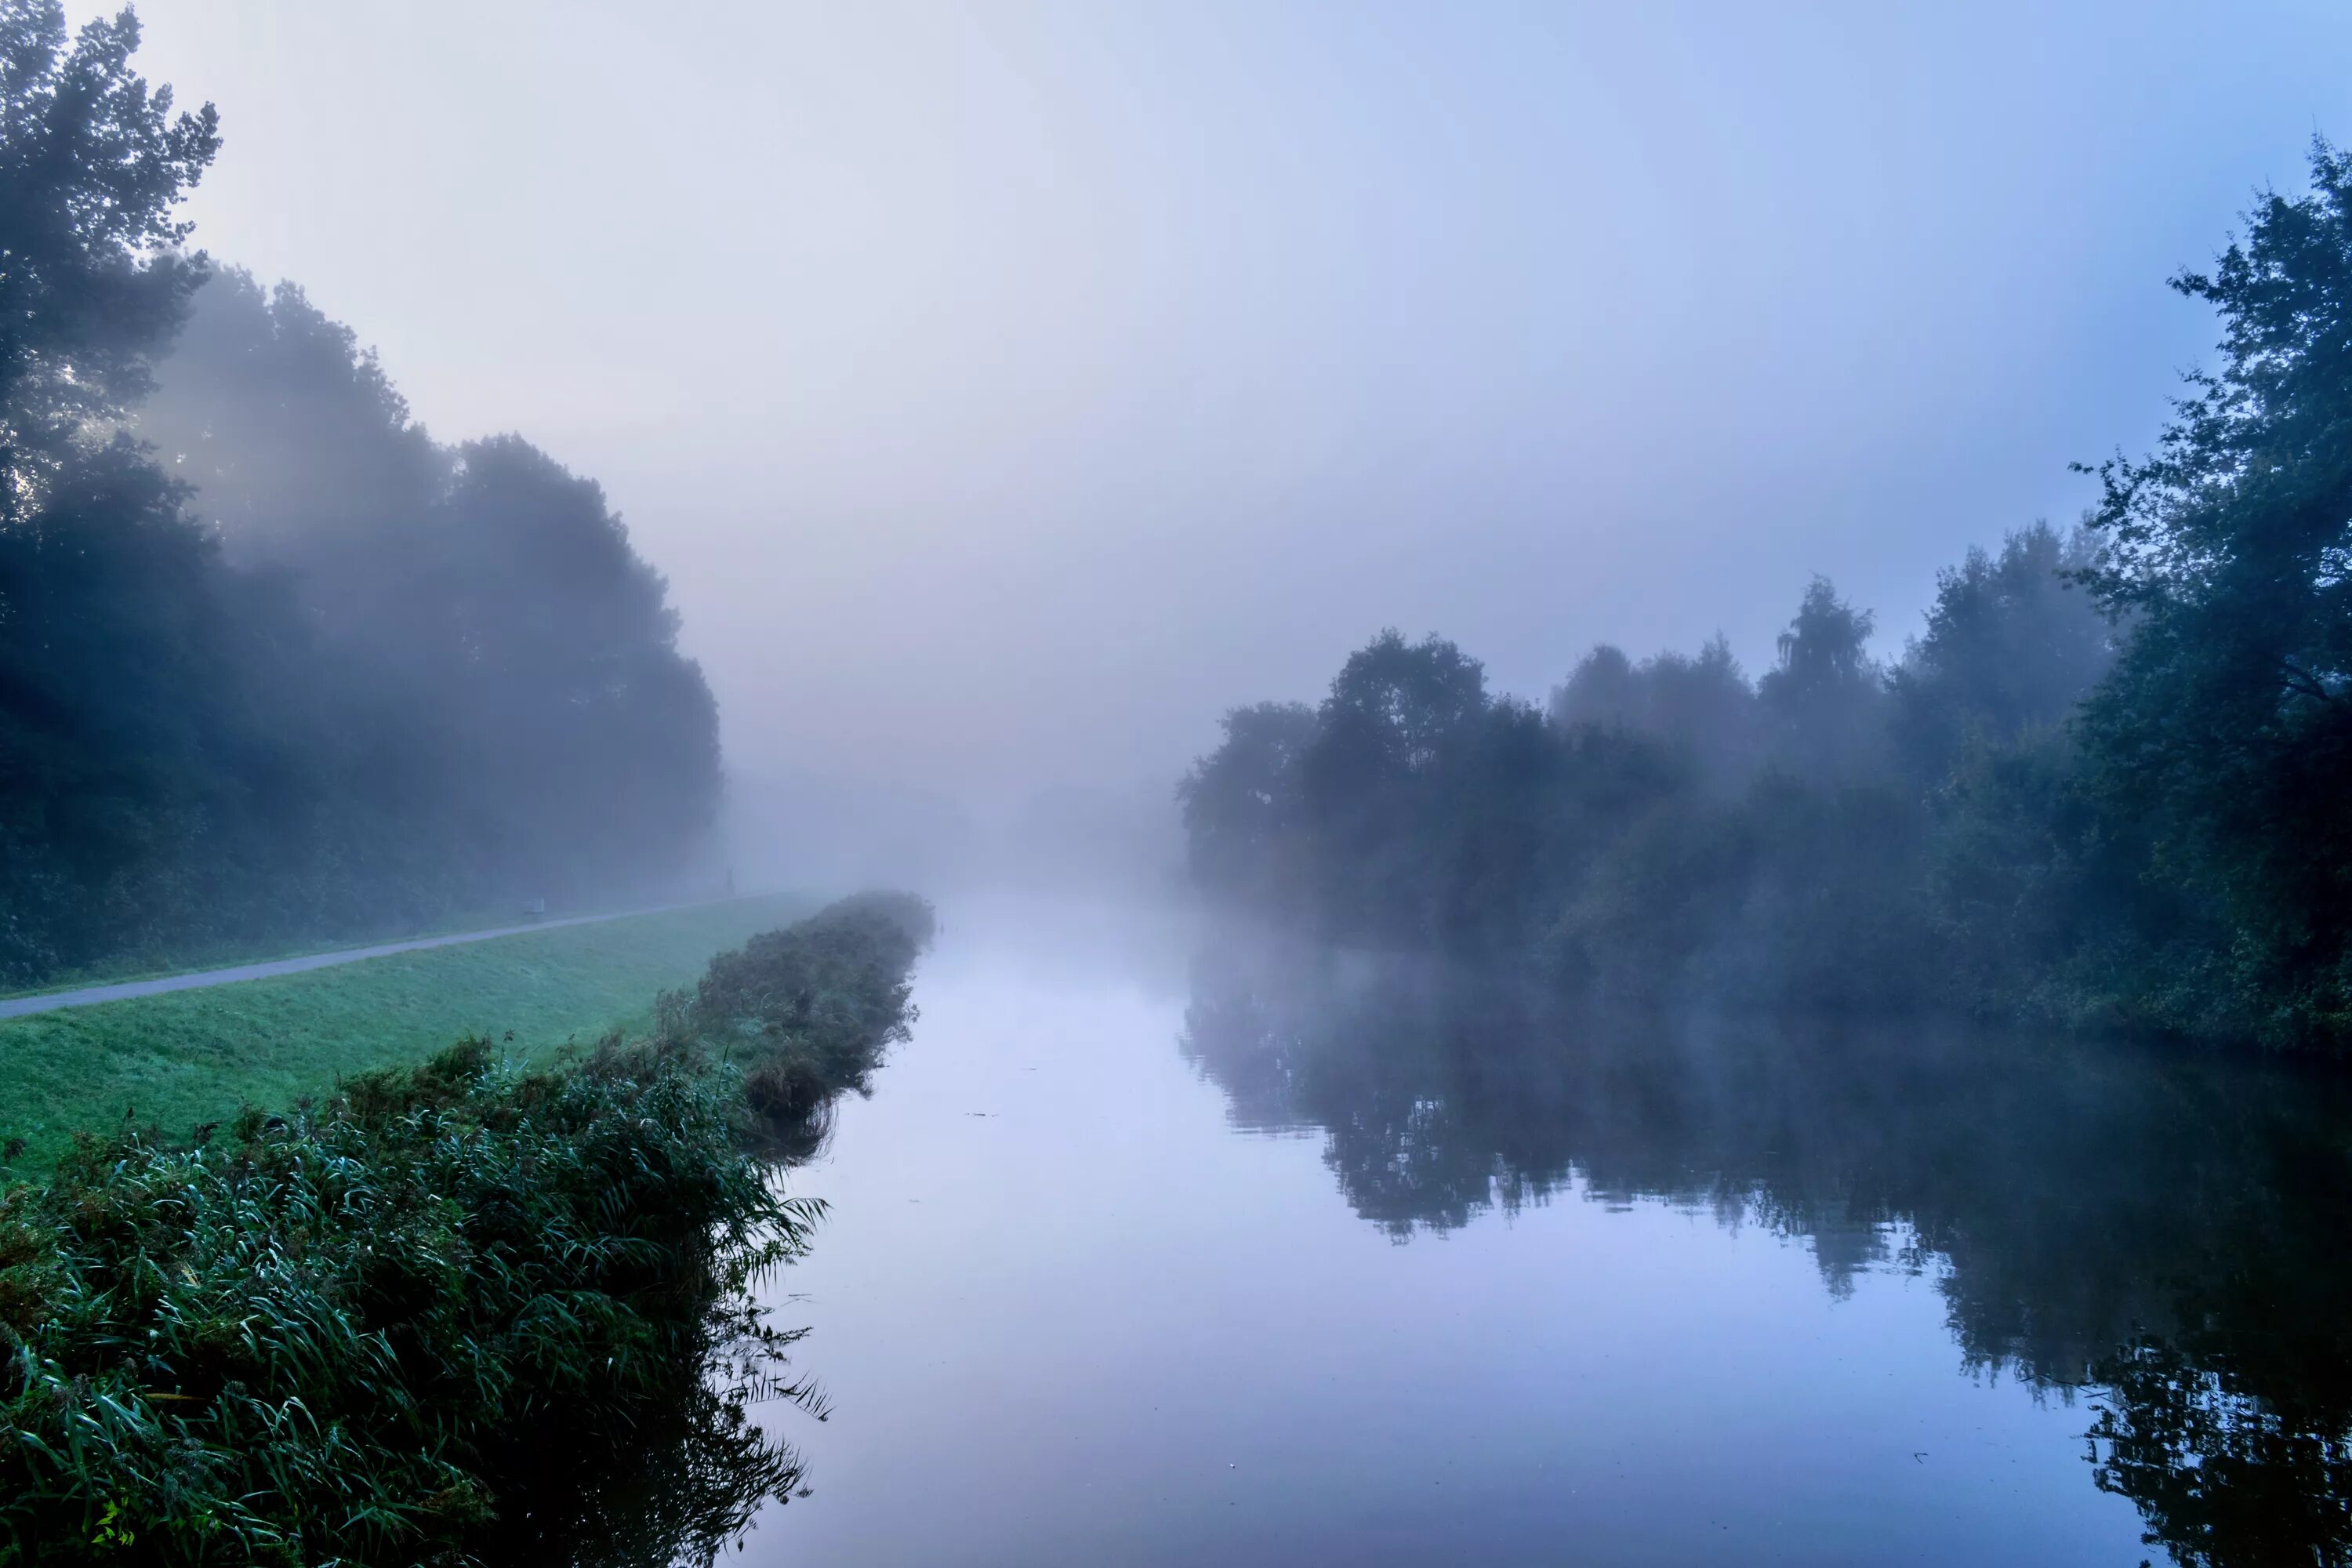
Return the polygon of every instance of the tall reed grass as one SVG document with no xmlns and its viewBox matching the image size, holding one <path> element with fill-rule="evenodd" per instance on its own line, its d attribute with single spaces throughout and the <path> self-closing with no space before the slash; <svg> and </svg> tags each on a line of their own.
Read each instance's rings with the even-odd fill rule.
<svg viewBox="0 0 2352 1568">
<path fill-rule="evenodd" d="M 400 1564 L 708 1558 L 799 1475 L 797 1458 L 750 1418 L 753 1401 L 809 1395 L 782 1371 L 791 1341 L 751 1303 L 751 1282 L 803 1250 L 820 1209 L 788 1195 L 755 1147 L 790 1142 L 843 1089 L 858 1089 L 912 1017 L 908 973 L 932 927 L 920 900 L 867 896 L 717 959 L 694 995 L 664 997 L 652 1038 L 608 1041 L 552 1070 L 521 1071 L 471 1037 L 412 1068 L 355 1078 L 321 1103 L 243 1116 L 174 1144 L 148 1131 L 83 1139 L 47 1183 L 0 1189 L 0 1563 Z M 612 1555 L 642 1537 L 644 1559 Z"/>
</svg>

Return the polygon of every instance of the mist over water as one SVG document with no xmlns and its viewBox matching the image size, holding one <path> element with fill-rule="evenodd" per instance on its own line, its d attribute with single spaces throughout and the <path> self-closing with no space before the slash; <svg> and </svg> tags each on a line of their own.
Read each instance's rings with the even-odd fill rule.
<svg viewBox="0 0 2352 1568">
<path fill-rule="evenodd" d="M 93 1462 L 0 1439 L 0 1547 L 211 1552 L 220 1530 L 389 1564 L 501 1537 L 593 1563 L 2352 1563 L 2352 13 L 2338 8 L 926 5 L 315 4 L 0 0 L 0 991 L 601 909 L 790 890 L 857 895 L 724 953 L 595 1045 L 527 1064 L 512 1032 L 189 1131 L 122 1121 L 32 1179 L 0 1098 L 0 1413 L 29 1433 L 120 1423 Z M 81 1121 L 114 1081 L 233 1082 L 249 1064 L 186 1058 L 93 1015 Z M 308 1360 L 248 1331 L 278 1285 L 332 1331 Z M 315 1370 L 372 1447 L 269 1404 Z M 539 1471 L 556 1388 L 594 1419 Z M 186 1223 L 180 1172 L 202 1175 L 226 1218 Z"/>
<path fill-rule="evenodd" d="M 2340 1084 L 2131 1049 L 2063 1047 L 1945 1022 L 1891 1028 L 1735 1018 L 1565 1016 L 1492 978 L 1391 956 L 1323 952 L 1105 906 L 1003 900 L 952 906 L 920 984 L 924 1018 L 866 1101 L 845 1105 L 825 1153 L 796 1180 L 835 1207 L 818 1248 L 774 1287 L 813 1329 L 801 1360 L 835 1405 L 822 1427 L 779 1418 L 807 1457 L 813 1495 L 762 1516 L 746 1560 L 898 1563 L 1553 1561 L 2086 1563 L 2325 1562 L 2346 1545 L 2327 1489 L 2352 1386 L 2334 1205 L 2352 1189 Z"/>
<path fill-rule="evenodd" d="M 1596 642 L 1642 657 L 1723 637 L 1754 672 L 1816 573 L 1877 617 L 1872 652 L 1885 659 L 1920 629 L 1937 569 L 2042 517 L 2063 528 L 2097 493 L 2065 465 L 2149 441 L 2178 371 L 2210 348 L 2212 319 L 2162 289 L 2344 104 L 2328 61 L 2352 36 L 2324 8 L 2168 9 L 2151 26 L 2116 28 L 2095 7 L 1893 16 L 1865 9 L 1431 16 L 1413 7 L 999 8 L 945 19 L 920 6 L 717 5 L 688 29 L 612 6 L 417 6 L 335 16 L 274 0 L 236 10 L 155 0 L 142 11 L 149 75 L 224 105 L 227 154 L 186 200 L 199 244 L 267 285 L 288 279 L 373 348 L 423 430 L 447 446 L 515 430 L 602 493 L 656 571 L 717 704 L 729 788 L 709 869 L 765 882 L 1023 876 L 1039 860 L 1100 859 L 1104 827 L 1120 823 L 1120 857 L 1167 867 L 1165 795 L 1237 701 L 1314 700 L 1343 656 L 1385 626 L 1462 638 L 1504 691 L 1539 702 Z M 1057 846 L 1035 828 L 1074 815 L 1086 826 Z"/>
</svg>

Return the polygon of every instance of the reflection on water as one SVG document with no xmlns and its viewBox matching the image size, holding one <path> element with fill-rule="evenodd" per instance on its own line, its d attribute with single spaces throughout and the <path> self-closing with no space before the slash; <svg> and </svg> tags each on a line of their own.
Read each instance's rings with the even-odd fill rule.
<svg viewBox="0 0 2352 1568">
<path fill-rule="evenodd" d="M 478 1560 L 493 1563 L 540 1563 L 575 1568 L 707 1568 L 735 1550 L 760 1512 L 807 1494 L 801 1452 L 773 1417 L 793 1410 L 823 1421 L 830 1412 L 819 1385 L 795 1372 L 790 1357 L 808 1330 L 788 1325 L 741 1282 L 706 1279 L 698 1313 L 680 1343 L 646 1343 L 641 1349 L 666 1367 L 667 1392 L 649 1398 L 623 1442 L 608 1432 L 534 1432 L 527 1450 L 501 1465 L 520 1482 L 499 1500 L 499 1512 Z M 797 1117 L 757 1119 L 749 1130 L 755 1153 L 779 1185 L 789 1184 L 791 1171 L 821 1153 L 834 1123 L 835 1103 L 829 1100 Z M 550 1300 L 551 1311 L 595 1311 L 595 1300 Z M 772 1281 L 772 1274 L 748 1282 L 755 1289 Z"/>
<path fill-rule="evenodd" d="M 2054 1046 L 1958 1028 L 1575 1016 L 1507 984 L 1483 984 L 1396 958 L 1303 954 L 1229 940 L 1200 954 L 1181 1039 L 1183 1056 L 1223 1091 L 1238 1127 L 1320 1131 L 1326 1163 L 1353 1211 L 1396 1239 L 1458 1231 L 1488 1212 L 1517 1215 L 1571 1190 L 1607 1205 L 1662 1204 L 1809 1244 L 1830 1297 L 1847 1296 L 1864 1269 L 1909 1270 L 1940 1290 L 1965 1372 L 2013 1378 L 2084 1411 L 2088 1483 L 2130 1500 L 2154 1544 L 2188 1565 L 2352 1563 L 2352 1278 L 2343 1246 L 2352 1197 L 2352 1098 L 2333 1079 L 2145 1051 Z"/>
<path fill-rule="evenodd" d="M 2351 1562 L 2352 1275 L 2340 1244 L 2352 1184 L 2352 1095 L 2336 1079 L 2150 1051 L 2062 1047 L 1965 1028 L 1579 1016 L 1523 990 L 1396 959 L 1309 953 L 1039 911 L 954 912 L 917 982 L 922 1023 L 824 1144 L 792 1147 L 793 1192 L 831 1206 L 812 1254 L 766 1288 L 771 1321 L 813 1327 L 793 1359 L 829 1395 L 822 1429 L 759 1384 L 777 1364 L 719 1324 L 705 1379 L 614 1472 L 552 1489 L 511 1561 L 856 1563 L 866 1568 L 1485 1563 L 2332 1564 Z"/>
<path fill-rule="evenodd" d="M 563 1564 L 570 1568 L 707 1568 L 736 1543 L 759 1510 L 800 1490 L 803 1468 L 795 1447 L 754 1419 L 761 1406 L 817 1405 L 812 1387 L 789 1379 L 782 1357 L 803 1331 L 777 1330 L 746 1302 L 721 1299 L 710 1309 L 699 1354 L 684 1356 L 668 1403 L 647 1409 L 626 1444 L 567 1440 L 567 1434 L 543 1433 L 532 1456 L 536 1482 L 504 1500 L 496 1535 L 483 1552 L 484 1562 Z"/>
</svg>

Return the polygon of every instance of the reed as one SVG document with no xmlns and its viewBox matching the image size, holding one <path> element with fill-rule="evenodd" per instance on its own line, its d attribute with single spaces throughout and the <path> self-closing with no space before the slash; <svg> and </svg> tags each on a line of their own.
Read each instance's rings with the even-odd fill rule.
<svg viewBox="0 0 2352 1568">
<path fill-rule="evenodd" d="M 176 1144 L 138 1130 L 81 1140 L 46 1183 L 0 1190 L 0 1562 L 459 1563 L 577 1556 L 559 1542 L 613 1541 L 612 1500 L 636 1492 L 652 1501 L 631 1518 L 670 1535 L 664 1551 L 705 1558 L 799 1474 L 796 1458 L 748 1419 L 752 1400 L 809 1394 L 782 1373 L 792 1339 L 751 1304 L 751 1283 L 803 1250 L 820 1209 L 786 1194 L 754 1145 L 856 1088 L 912 1017 L 906 976 L 930 928 L 926 905 L 856 900 L 718 959 L 693 998 L 666 996 L 650 1038 L 608 1040 L 549 1069 L 502 1061 L 490 1041 L 469 1037 L 415 1068 L 372 1072 L 279 1115 L 254 1110 Z M 746 1089 L 757 1075 L 788 1070 L 801 1087 L 790 1109 L 753 1104 Z"/>
</svg>

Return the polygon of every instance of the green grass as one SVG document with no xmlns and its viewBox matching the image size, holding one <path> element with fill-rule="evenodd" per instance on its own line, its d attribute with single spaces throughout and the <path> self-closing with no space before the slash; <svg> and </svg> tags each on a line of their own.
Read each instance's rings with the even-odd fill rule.
<svg viewBox="0 0 2352 1568">
<path fill-rule="evenodd" d="M 76 969 L 54 972 L 35 984 L 0 987 L 0 1001 L 204 971 L 279 961 L 321 953 L 531 923 L 534 919 L 556 919 L 604 912 L 594 908 L 558 908 L 542 916 L 527 915 L 517 904 L 508 903 L 471 910 L 449 910 L 426 921 L 392 924 L 307 942 L 293 938 L 202 943 L 159 955 L 146 951 L 123 954 Z"/>
<path fill-rule="evenodd" d="M 175 1137 L 252 1104 L 275 1108 L 328 1091 L 344 1076 L 419 1060 L 469 1031 L 482 1033 L 525 1059 L 542 1059 L 570 1041 L 586 1045 L 614 1026 L 641 1032 L 650 1025 L 656 993 L 694 982 L 714 953 L 808 913 L 814 900 L 785 894 L 399 954 L 298 974 L 0 1020 L 0 1136 L 25 1139 L 18 1172 L 50 1166 L 79 1131 L 104 1131 L 131 1117 Z"/>
<path fill-rule="evenodd" d="M 204 1142 L 176 1146 L 126 1130 L 71 1149 L 45 1180 L 0 1185 L 0 1563 L 457 1568 L 518 1562 L 709 1563 L 802 1474 L 796 1457 L 753 1412 L 782 1398 L 823 1413 L 823 1396 L 783 1360 L 800 1332 L 772 1322 L 751 1289 L 771 1269 L 802 1254 L 823 1204 L 785 1197 L 761 1148 L 811 1146 L 835 1098 L 865 1086 L 890 1046 L 908 1038 L 911 970 L 935 925 L 929 905 L 906 894 L 863 894 L 725 952 L 638 1036 L 530 1071 L 489 1040 L 472 1037 L 411 1065 L 349 1077 L 337 1092 L 279 1115 L 247 1110 Z M 583 965 L 638 964 L 719 935 L 730 911 L 699 911 L 519 966 L 577 983 Z M 772 905 L 732 910 L 736 931 L 778 919 Z"/>
</svg>

